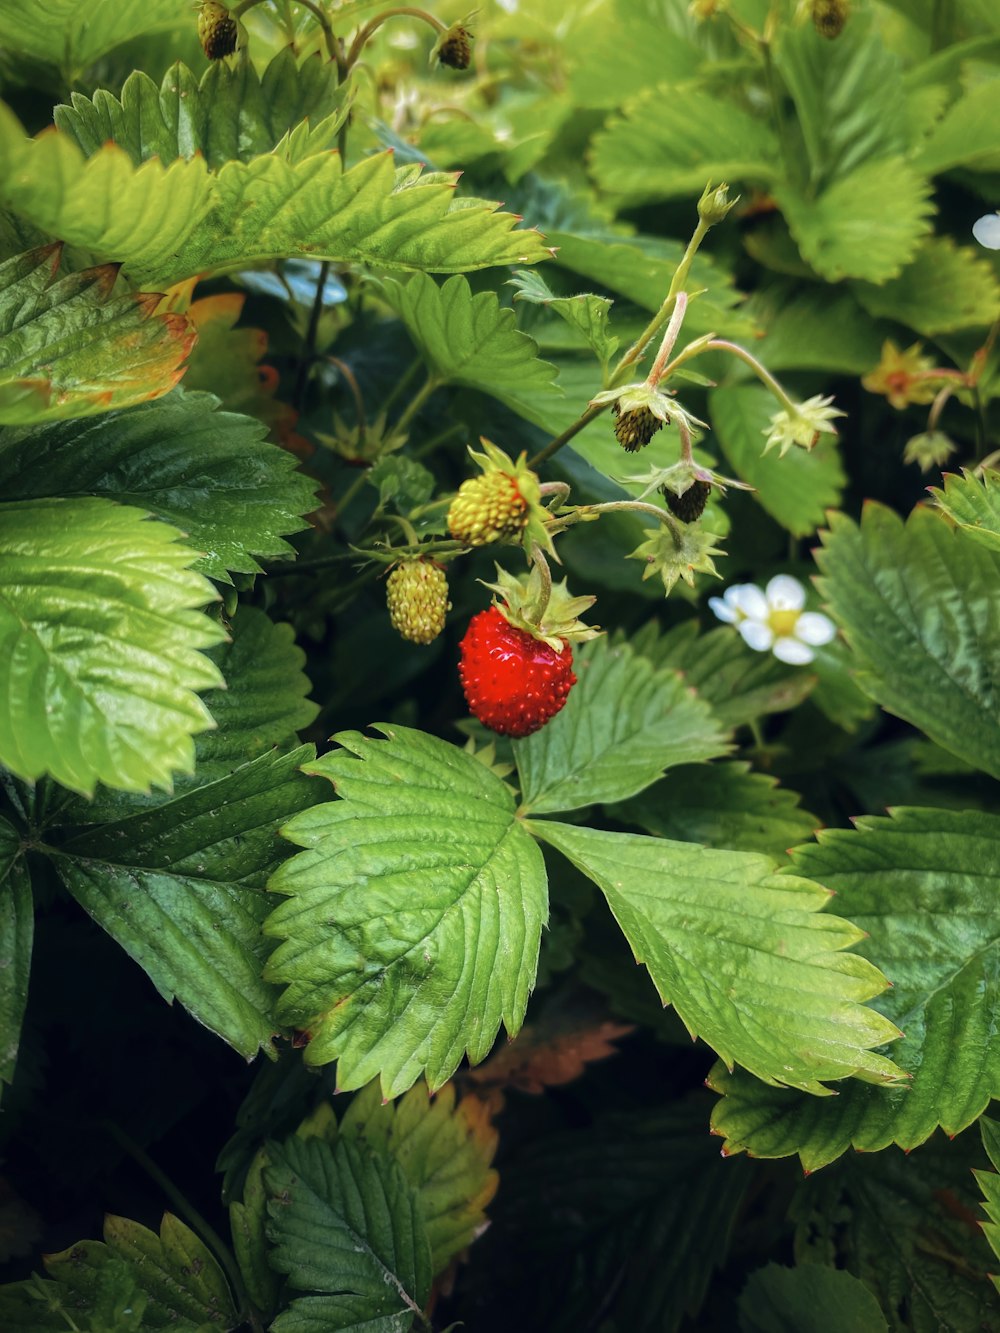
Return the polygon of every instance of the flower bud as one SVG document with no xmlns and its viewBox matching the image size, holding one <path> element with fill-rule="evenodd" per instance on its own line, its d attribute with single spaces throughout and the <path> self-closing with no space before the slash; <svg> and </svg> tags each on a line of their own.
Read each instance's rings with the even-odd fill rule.
<svg viewBox="0 0 1000 1333">
<path fill-rule="evenodd" d="M 739 200 L 740 195 L 729 201 L 728 186 L 725 182 L 716 187 L 707 186 L 698 202 L 698 209 L 699 217 L 709 226 L 713 226 L 722 221 Z"/>
</svg>

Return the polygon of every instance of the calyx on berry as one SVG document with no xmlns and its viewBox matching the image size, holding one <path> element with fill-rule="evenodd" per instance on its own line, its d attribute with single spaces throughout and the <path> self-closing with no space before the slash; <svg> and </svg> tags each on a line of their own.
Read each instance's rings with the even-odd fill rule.
<svg viewBox="0 0 1000 1333">
<path fill-rule="evenodd" d="M 725 553 L 714 545 L 718 535 L 704 531 L 700 524 L 672 522 L 663 524 L 628 557 L 645 561 L 646 565 L 642 575 L 644 581 L 656 575 L 661 576 L 667 595 L 681 578 L 693 588 L 696 573 L 700 572 L 721 578 L 713 563 L 712 556 Z"/>
<path fill-rule="evenodd" d="M 551 533 L 547 522 L 548 512 L 542 504 L 539 477 L 527 466 L 525 453 L 521 454 L 516 463 L 502 450 L 482 437 L 483 453 L 469 449 L 470 457 L 481 467 L 481 474 L 462 483 L 448 511 L 448 526 L 451 537 L 467 546 L 481 546 L 497 541 L 522 545 L 528 555 L 535 545 L 554 555 Z"/>
<path fill-rule="evenodd" d="M 585 625 L 578 617 L 592 606 L 597 599 L 592 596 L 574 597 L 569 593 L 566 580 L 551 585 L 541 563 L 535 563 L 528 574 L 519 578 L 497 566 L 497 582 L 484 584 L 498 596 L 493 603 L 509 623 L 558 651 L 563 644 L 585 642 L 601 634 L 600 628 Z"/>
<path fill-rule="evenodd" d="M 467 70 L 471 62 L 471 43 L 473 36 L 469 26 L 473 16 L 469 15 L 463 21 L 452 24 L 446 31 L 442 32 L 431 54 L 431 63 L 437 62 L 447 67 L 459 70 Z"/>
</svg>

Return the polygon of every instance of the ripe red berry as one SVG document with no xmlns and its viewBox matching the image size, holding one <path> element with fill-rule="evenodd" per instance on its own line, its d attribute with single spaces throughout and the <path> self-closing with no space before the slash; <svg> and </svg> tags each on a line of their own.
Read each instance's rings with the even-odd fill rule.
<svg viewBox="0 0 1000 1333">
<path fill-rule="evenodd" d="M 459 674 L 470 711 L 483 724 L 500 734 L 520 738 L 534 733 L 561 710 L 576 679 L 572 669 L 572 649 L 566 640 L 560 652 L 511 624 L 495 606 L 474 615 L 460 646 L 461 656 Z"/>
</svg>

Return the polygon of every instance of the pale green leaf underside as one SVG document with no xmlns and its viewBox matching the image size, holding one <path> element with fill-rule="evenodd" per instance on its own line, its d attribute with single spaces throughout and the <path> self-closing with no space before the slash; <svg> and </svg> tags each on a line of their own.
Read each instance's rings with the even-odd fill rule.
<svg viewBox="0 0 1000 1333">
<path fill-rule="evenodd" d="M 730 748 L 708 705 L 698 698 L 674 670 L 656 670 L 647 658 L 635 655 L 626 644 L 611 646 L 605 637 L 593 641 L 575 654 L 574 669 L 579 679 L 562 711 L 536 734 L 513 744 L 522 790 L 522 811 L 535 814 L 563 812 L 596 803 L 624 800 L 657 780 L 665 770 L 679 764 L 714 758 Z"/>
<path fill-rule="evenodd" d="M 1000 818 L 975 811 L 900 809 L 890 819 L 860 818 L 855 829 L 821 832 L 818 844 L 797 849 L 794 868 L 836 892 L 838 908 L 869 936 L 857 948 L 894 983 L 878 1000 L 878 1008 L 905 1032 L 892 1050 L 893 1058 L 913 1079 L 908 1086 L 883 1090 L 850 1083 L 822 1103 L 719 1070 L 712 1083 L 724 1096 L 712 1117 L 715 1129 L 726 1135 L 728 1151 L 748 1150 L 758 1158 L 798 1154 L 808 1171 L 824 1165 L 851 1147 L 873 1153 L 894 1142 L 908 1151 L 925 1141 L 939 1125 L 951 1136 L 971 1125 L 1000 1091 L 1000 943 L 995 926 L 1000 910 Z"/>
<path fill-rule="evenodd" d="M 906 524 L 887 508 L 869 502 L 859 527 L 841 515 L 834 515 L 816 560 L 824 575 L 818 586 L 857 656 L 858 684 L 882 707 L 920 728 L 943 749 L 1000 778 L 1000 727 L 995 668 L 1000 650 L 1000 556 L 949 525 L 942 515 L 927 507 L 914 510 Z"/>
<path fill-rule="evenodd" d="M 271 1163 L 265 1170 L 265 1180 L 271 1194 L 269 1235 L 275 1246 L 268 1257 L 296 1291 L 330 1294 L 301 1297 L 271 1326 L 277 1333 L 290 1333 L 307 1328 L 332 1330 L 369 1329 L 385 1333 L 405 1333 L 428 1298 L 432 1278 L 430 1252 L 416 1194 L 397 1163 L 344 1138 L 332 1146 L 320 1138 L 292 1139 L 268 1149 Z"/>
<path fill-rule="evenodd" d="M 516 288 L 515 300 L 522 300 L 549 308 L 577 332 L 592 350 L 602 365 L 606 365 L 617 349 L 619 340 L 611 334 L 609 324 L 610 310 L 613 303 L 610 298 L 587 293 L 570 296 L 556 296 L 536 269 L 515 272 L 510 284 Z"/>
<path fill-rule="evenodd" d="M 969 327 L 990 325 L 1000 304 L 1000 283 L 988 261 L 970 247 L 958 247 L 950 237 L 928 237 L 920 247 L 916 255 L 899 276 L 879 286 L 863 283 L 854 284 L 853 289 L 862 305 L 875 317 L 889 319 L 912 328 L 927 337 Z M 998 105 L 1000 101 L 1000 88 L 998 84 Z"/>
<path fill-rule="evenodd" d="M 995 77 L 978 82 L 950 108 L 919 149 L 914 160 L 918 169 L 932 175 L 961 166 L 973 171 L 995 171 L 1000 168 L 1000 119 L 997 115 L 997 106 L 1000 95 L 1000 83 Z"/>
<path fill-rule="evenodd" d="M 752 1273 L 742 1292 L 739 1304 L 741 1333 L 846 1333 L 885 1333 L 888 1327 L 877 1300 L 865 1284 L 849 1272 L 811 1262 L 789 1269 L 773 1263 Z"/>
<path fill-rule="evenodd" d="M 195 553 L 177 543 L 177 530 L 147 519 L 140 511 L 100 499 L 17 501 L 0 505 L 0 719 L 0 760 L 19 776 L 31 780 L 48 773 L 63 785 L 89 795 L 98 780 L 125 790 L 148 790 L 151 783 L 168 788 L 174 770 L 190 771 L 194 761 L 193 734 L 214 724 L 197 692 L 222 683 L 217 669 L 199 650 L 223 640 L 224 630 L 196 609 L 215 598 L 211 583 L 190 569 Z"/>
<path fill-rule="evenodd" d="M 175 0 L 67 0 L 0 0 L 0 29 L 5 47 L 34 59 L 61 67 L 72 76 L 115 47 L 139 35 L 182 25 L 186 17 Z"/>
<path fill-rule="evenodd" d="M 474 1063 L 489 1053 L 502 1021 L 512 1036 L 519 1029 L 535 975 L 541 928 L 547 914 L 546 882 L 540 851 L 515 817 L 513 797 L 504 784 L 469 755 L 441 741 L 404 727 L 379 725 L 386 741 L 346 732 L 336 738 L 342 747 L 307 768 L 333 782 L 342 799 L 302 814 L 283 831 L 305 850 L 274 874 L 270 889 L 289 898 L 270 915 L 265 932 L 281 939 L 267 967 L 268 978 L 287 986 L 278 1009 L 283 1020 L 310 1033 L 305 1058 L 315 1065 L 338 1059 L 338 1086 L 356 1089 L 379 1075 L 387 1098 L 407 1090 L 424 1071 L 432 1088 L 442 1086 L 466 1052 Z"/>
<path fill-rule="evenodd" d="M 484 291 L 474 295 L 466 278 L 456 275 L 439 287 L 431 277 L 419 272 L 403 283 L 391 278 L 378 283 L 380 293 L 402 320 L 434 377 L 442 383 L 462 384 L 492 395 L 516 411 L 528 408 L 529 416 L 535 413 L 538 396 L 558 398 L 563 395 L 555 382 L 555 367 L 538 358 L 536 342 L 518 329 L 513 310 L 501 306 L 495 291 Z"/>
<path fill-rule="evenodd" d="M 259 928 L 270 907 L 263 889 L 268 875 L 288 853 L 275 831 L 289 816 L 314 803 L 323 790 L 300 775 L 297 766 L 315 754 L 307 747 L 283 756 L 266 755 L 226 777 L 159 806 L 80 833 L 60 846 L 55 863 L 69 892 L 148 974 L 167 1001 L 177 998 L 194 1017 L 250 1060 L 261 1048 L 269 1050 L 279 1026 L 273 1011 L 277 992 L 261 978 L 267 948 Z"/>
<path fill-rule="evenodd" d="M 15 1068 L 27 995 L 33 938 L 34 910 L 29 876 L 17 830 L 5 819 L 0 818 L 0 1084 L 11 1082 Z"/>
<path fill-rule="evenodd" d="M 183 314 L 153 315 L 158 296 L 129 294 L 111 296 L 117 270 L 107 266 L 57 278 L 61 247 L 56 243 L 18 255 L 0 264 L 0 425 L 29 423 L 85 416 L 158 397 L 174 386 L 183 373 L 182 365 L 196 336 Z"/>
<path fill-rule="evenodd" d="M 805 261 L 832 283 L 850 276 L 876 283 L 895 277 L 915 255 L 921 238 L 929 231 L 932 207 L 929 184 L 900 156 L 868 160 L 849 173 L 834 180 L 818 197 L 808 198 L 787 183 L 775 188 L 775 195 Z"/>
<path fill-rule="evenodd" d="M 846 921 L 820 911 L 829 897 L 815 882 L 776 872 L 771 858 L 753 853 L 708 850 L 691 844 L 534 820 L 530 826 L 535 835 L 557 848 L 601 888 L 638 961 L 646 965 L 664 1003 L 672 1004 L 692 1035 L 700 1036 L 730 1065 L 738 1063 L 766 1082 L 820 1095 L 830 1092 L 821 1081 L 855 1076 L 884 1085 L 900 1077 L 895 1064 L 870 1049 L 899 1036 L 893 1024 L 862 1003 L 883 991 L 886 981 L 873 965 L 854 953 L 841 952 L 860 939 L 860 931 Z"/>
<path fill-rule="evenodd" d="M 961 476 L 951 474 L 944 476 L 944 489 L 934 488 L 932 494 L 939 507 L 972 539 L 991 551 L 1000 552 L 1000 484 L 996 470 L 986 470 L 980 478 L 970 471 L 963 471 Z"/>
<path fill-rule="evenodd" d="M 612 119 L 607 128 L 595 135 L 591 156 L 591 173 L 603 190 L 625 196 L 632 202 L 700 193 L 709 181 L 768 183 L 774 179 L 778 162 L 778 146 L 770 126 L 713 92 L 693 87 L 663 85 L 640 94 L 625 106 L 623 117 Z"/>
<path fill-rule="evenodd" d="M 264 439 L 266 428 L 251 418 L 218 410 L 218 400 L 209 394 L 174 394 L 167 399 L 85 423 L 75 422 L 21 430 L 0 430 L 0 494 L 32 500 L 61 496 L 100 496 L 145 510 L 182 530 L 186 544 L 200 554 L 192 568 L 219 581 L 230 582 L 228 571 L 252 573 L 260 569 L 256 557 L 292 556 L 292 547 L 282 538 L 307 526 L 302 516 L 314 509 L 316 484 L 297 470 L 295 457 Z"/>
<path fill-rule="evenodd" d="M 109 141 L 120 145 L 136 165 L 157 156 L 164 164 L 200 153 L 213 171 L 232 160 L 244 162 L 271 151 L 305 119 L 312 128 L 322 126 L 323 146 L 333 147 L 339 122 L 347 111 L 343 84 L 339 88 L 336 64 L 315 54 L 299 65 L 291 47 L 284 47 L 259 76 L 245 49 L 236 61 L 215 61 L 199 78 L 180 61 L 169 68 L 159 88 L 148 75 L 137 69 L 125 82 L 119 98 L 101 89 L 90 98 L 74 92 L 70 104 L 55 107 L 55 126 L 78 145 L 87 157 L 97 152 Z"/>
<path fill-rule="evenodd" d="M 828 508 L 837 506 L 846 479 L 835 440 L 824 434 L 812 451 L 794 448 L 781 458 L 776 449 L 764 454 L 765 430 L 779 405 L 763 385 L 721 386 L 710 397 L 711 419 L 724 455 L 739 478 L 755 488 L 756 497 L 771 516 L 795 536 L 807 536 L 821 526 Z"/>
<path fill-rule="evenodd" d="M 11 112 L 0 103 L 0 205 L 35 226 L 105 260 L 121 261 L 125 275 L 135 287 L 166 286 L 193 276 L 296 256 L 396 269 L 453 273 L 501 264 L 536 262 L 550 256 L 536 231 L 514 229 L 518 219 L 481 200 L 454 197 L 454 178 L 395 168 L 391 153 L 373 154 L 344 173 L 338 153 L 291 146 L 246 162 L 230 161 L 213 174 L 200 156 L 165 166 L 153 159 L 136 168 L 124 148 L 109 143 L 86 160 L 71 137 L 55 131 L 30 141 Z"/>
</svg>

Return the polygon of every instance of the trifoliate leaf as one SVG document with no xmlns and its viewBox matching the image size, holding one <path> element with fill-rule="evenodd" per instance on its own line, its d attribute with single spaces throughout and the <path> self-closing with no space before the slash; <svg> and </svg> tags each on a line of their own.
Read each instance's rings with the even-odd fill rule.
<svg viewBox="0 0 1000 1333">
<path fill-rule="evenodd" d="M 355 1097 L 340 1123 L 340 1138 L 360 1140 L 378 1155 L 387 1156 L 397 1162 L 415 1194 L 431 1251 L 431 1269 L 435 1275 L 444 1271 L 454 1256 L 473 1242 L 487 1224 L 485 1209 L 496 1192 L 498 1176 L 491 1166 L 499 1140 L 486 1104 L 473 1094 L 457 1101 L 454 1086 L 448 1083 L 431 1099 L 426 1084 L 418 1083 L 396 1103 L 385 1103 L 375 1082 Z"/>
<path fill-rule="evenodd" d="M 111 296 L 118 270 L 111 264 L 58 278 L 61 245 L 53 244 L 20 254 L 0 264 L 0 426 L 87 416 L 161 396 L 176 384 L 183 373 L 183 364 L 196 335 L 183 314 L 153 314 L 160 299 L 156 294 L 126 294 Z"/>
<path fill-rule="evenodd" d="M 9 497 L 36 501 L 59 496 L 99 496 L 149 511 L 184 531 L 186 544 L 203 553 L 191 562 L 194 570 L 228 583 L 228 571 L 252 573 L 261 569 L 254 556 L 280 557 L 293 554 L 283 536 L 307 527 L 301 516 L 315 508 L 316 483 L 297 471 L 293 456 L 264 441 L 265 428 L 249 418 L 218 410 L 218 400 L 206 394 L 177 394 L 165 400 L 87 422 L 58 423 L 38 428 L 0 430 L 0 490 Z"/>
<path fill-rule="evenodd" d="M 855 282 L 853 289 L 862 305 L 875 317 L 889 319 L 907 326 L 927 337 L 973 326 L 992 324 L 1000 303 L 1000 284 L 991 265 L 971 247 L 958 247 L 951 237 L 928 237 L 921 245 L 916 255 L 899 276 L 879 286 Z"/>
<path fill-rule="evenodd" d="M 386 740 L 373 740 L 352 731 L 336 737 L 342 747 L 306 768 L 333 781 L 341 798 L 294 819 L 283 832 L 305 850 L 281 868 L 271 881 L 270 890 L 289 897 L 267 920 L 266 933 L 281 939 L 267 967 L 269 979 L 287 986 L 279 1006 L 282 1018 L 310 1034 L 304 1057 L 312 1065 L 338 1060 L 338 1086 L 351 1090 L 380 1075 L 384 1095 L 393 1097 L 409 1088 L 424 1071 L 433 1090 L 448 1080 L 465 1052 L 476 1063 L 490 1051 L 502 1021 L 512 1036 L 521 1025 L 536 969 L 541 927 L 547 913 L 546 881 L 540 852 L 515 815 L 515 799 L 505 784 L 469 754 L 407 727 L 378 726 Z"/>
<path fill-rule="evenodd" d="M 27 995 L 33 938 L 34 910 L 29 876 L 20 839 L 16 829 L 6 819 L 0 819 L 0 1086 L 13 1080 Z"/>
<path fill-rule="evenodd" d="M 428 1299 L 432 1276 L 429 1245 L 415 1191 L 396 1162 L 343 1138 L 333 1147 L 318 1137 L 304 1140 L 293 1137 L 269 1148 L 270 1165 L 265 1169 L 265 1180 L 271 1194 L 269 1234 L 275 1246 L 268 1259 L 295 1291 L 315 1293 L 295 1299 L 271 1326 L 275 1333 L 304 1333 L 308 1330 L 377 1330 L 381 1333 L 405 1333 Z"/>
<path fill-rule="evenodd" d="M 1000 165 L 1000 125 L 996 113 L 997 89 L 995 79 L 985 78 L 975 84 L 953 104 L 920 147 L 915 158 L 917 169 L 932 176 L 959 166 L 972 171 L 996 171 Z"/>
<path fill-rule="evenodd" d="M 261 1048 L 269 1050 L 280 1025 L 274 1015 L 275 990 L 261 978 L 267 943 L 262 940 L 260 926 L 271 905 L 263 891 L 268 875 L 287 856 L 287 848 L 276 836 L 277 825 L 323 796 L 322 787 L 302 777 L 297 767 L 315 753 L 307 747 L 282 756 L 264 755 L 223 778 L 156 807 L 70 836 L 59 844 L 54 860 L 67 889 L 144 970 L 167 1001 L 177 998 L 193 1016 L 250 1060 Z"/>
<path fill-rule="evenodd" d="M 854 1333 L 886 1333 L 888 1326 L 877 1300 L 865 1284 L 848 1272 L 814 1263 L 788 1268 L 772 1263 L 752 1274 L 742 1292 L 739 1303 L 741 1333 L 786 1333 L 793 1329 L 798 1333 L 841 1333 L 848 1328 Z"/>
<path fill-rule="evenodd" d="M 1000 776 L 1000 735 L 993 670 L 1000 648 L 1000 625 L 997 614 L 1000 556 L 949 525 L 942 515 L 924 507 L 914 510 L 905 524 L 893 511 L 871 502 L 865 508 L 860 528 L 843 515 L 833 515 L 816 560 L 824 576 L 817 584 L 857 658 L 857 682 L 880 706 L 917 726 L 941 746 L 994 776 Z"/>
<path fill-rule="evenodd" d="M 804 259 L 831 283 L 852 276 L 875 284 L 897 276 L 916 254 L 919 243 L 929 230 L 933 206 L 929 199 L 930 185 L 900 156 L 866 161 L 846 175 L 837 178 L 815 198 L 808 198 L 789 183 L 776 186 L 774 193 Z"/>
<path fill-rule="evenodd" d="M 824 1165 L 851 1147 L 873 1153 L 894 1142 L 908 1151 L 926 1140 L 939 1125 L 952 1137 L 972 1123 L 1000 1092 L 1000 1042 L 996 1035 L 1000 988 L 997 980 L 1000 953 L 990 924 L 1000 902 L 1000 818 L 981 813 L 901 808 L 889 819 L 859 818 L 856 829 L 820 832 L 819 843 L 796 850 L 794 868 L 837 893 L 837 907 L 867 934 L 856 950 L 878 966 L 894 985 L 877 1000 L 878 1009 L 902 1028 L 905 1036 L 892 1047 L 893 1058 L 913 1079 L 906 1088 L 875 1089 L 852 1082 L 823 1103 L 718 1070 L 712 1084 L 725 1094 L 712 1119 L 716 1131 L 725 1135 L 727 1151 L 748 1150 L 758 1158 L 799 1154 L 807 1171 Z"/>
<path fill-rule="evenodd" d="M 779 860 L 788 849 L 811 838 L 821 821 L 800 807 L 797 793 L 780 787 L 775 778 L 752 770 L 746 762 L 723 763 L 682 765 L 640 795 L 613 808 L 613 817 L 654 835 L 724 849 L 763 852 Z"/>
<path fill-rule="evenodd" d="M 456 275 L 440 287 L 427 274 L 417 273 L 405 283 L 389 278 L 379 282 L 379 292 L 404 323 L 434 378 L 439 382 L 465 385 L 493 396 L 530 420 L 537 419 L 536 397 L 563 397 L 555 382 L 555 367 L 538 358 L 536 342 L 518 329 L 514 311 L 500 306 L 496 293 L 490 290 L 473 294 L 466 278 Z"/>
<path fill-rule="evenodd" d="M 778 522 L 796 536 L 808 536 L 822 523 L 827 509 L 838 505 L 845 479 L 835 439 L 823 434 L 813 450 L 793 449 L 783 456 L 776 452 L 764 453 L 765 431 L 780 405 L 762 385 L 724 386 L 714 391 L 710 399 L 712 422 L 724 455 L 737 476 L 755 488 L 760 503 Z"/>
<path fill-rule="evenodd" d="M 162 32 L 190 21 L 177 6 L 175 0 L 89 0 L 84 7 L 76 0 L 0 0 L 0 29 L 3 33 L 4 45 L 14 52 L 62 68 L 67 85 L 71 84 L 86 67 L 114 48 L 144 33 Z"/>
<path fill-rule="evenodd" d="M 933 487 L 931 492 L 937 504 L 969 538 L 991 551 L 1000 552 L 1000 484 L 997 471 L 990 469 L 979 475 L 964 469 L 961 476 L 950 474 L 945 476 L 943 489 Z"/>
<path fill-rule="evenodd" d="M 522 810 L 536 814 L 566 811 L 601 802 L 623 800 L 655 782 L 668 767 L 719 756 L 729 748 L 708 707 L 672 669 L 656 670 L 647 658 L 636 655 L 625 645 L 612 646 L 605 637 L 578 650 L 573 665 L 579 679 L 562 711 L 535 735 L 513 743 L 522 789 Z"/>
<path fill-rule="evenodd" d="M 619 340 L 610 333 L 609 318 L 612 299 L 587 293 L 568 297 L 555 295 L 549 288 L 540 274 L 534 270 L 520 270 L 515 273 L 512 283 L 516 288 L 515 300 L 522 300 L 550 308 L 582 336 L 604 367 L 618 348 Z"/>
<path fill-rule="evenodd" d="M 30 780 L 49 772 L 62 785 L 89 796 L 98 780 L 123 790 L 146 791 L 152 783 L 169 788 L 173 770 L 191 771 L 194 761 L 193 734 L 214 724 L 197 692 L 222 683 L 216 667 L 199 651 L 225 638 L 221 628 L 198 610 L 215 595 L 209 582 L 189 568 L 196 554 L 177 542 L 177 529 L 146 519 L 141 511 L 92 497 L 68 500 L 24 500 L 0 505 L 0 735 L 0 760 L 17 775 Z"/>
<path fill-rule="evenodd" d="M 842 952 L 862 936 L 848 921 L 821 912 L 829 897 L 819 885 L 793 875 L 775 873 L 775 862 L 757 853 L 709 850 L 690 844 L 534 820 L 530 827 L 539 838 L 555 847 L 602 889 L 638 960 L 646 965 L 664 1003 L 672 1004 L 692 1036 L 701 1036 L 730 1066 L 736 1061 L 769 1084 L 794 1087 L 819 1095 L 830 1093 L 820 1080 L 856 1076 L 878 1084 L 892 1084 L 902 1076 L 894 1063 L 869 1049 L 898 1037 L 898 1028 L 862 1003 L 880 993 L 887 984 L 878 969 L 856 954 Z"/>
</svg>

